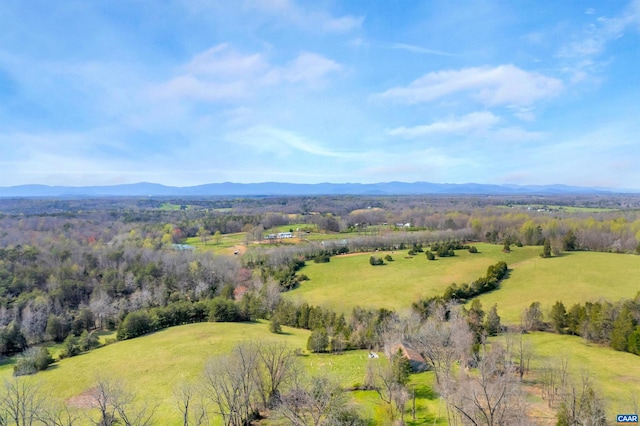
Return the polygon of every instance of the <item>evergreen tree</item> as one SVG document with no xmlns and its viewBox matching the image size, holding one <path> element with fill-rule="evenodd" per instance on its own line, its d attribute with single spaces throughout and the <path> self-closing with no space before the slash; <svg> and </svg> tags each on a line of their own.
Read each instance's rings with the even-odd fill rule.
<svg viewBox="0 0 640 426">
<path fill-rule="evenodd" d="M 553 327 L 556 332 L 562 334 L 567 326 L 567 316 L 566 309 L 564 305 L 561 301 L 557 301 L 551 308 L 550 319 Z"/>
<path fill-rule="evenodd" d="M 483 311 L 481 302 L 477 299 L 474 299 L 471 304 L 469 309 L 467 313 L 467 320 L 469 327 L 472 332 L 474 336 L 475 343 L 481 343 L 483 339 L 484 327 L 483 327 L 485 315 L 485 312 Z"/>
<path fill-rule="evenodd" d="M 494 304 L 491 308 L 486 317 L 485 322 L 485 327 L 486 333 L 490 336 L 494 336 L 498 334 L 501 330 L 501 319 L 497 311 L 497 304 Z"/>
<path fill-rule="evenodd" d="M 543 246 L 543 252 L 539 255 L 543 258 L 550 258 L 551 256 L 551 244 L 550 239 L 546 238 L 544 241 Z"/>
<path fill-rule="evenodd" d="M 407 385 L 412 369 L 409 360 L 405 357 L 400 347 L 397 352 L 392 356 L 391 362 L 392 364 L 393 378 L 396 383 L 403 385 Z"/>
<path fill-rule="evenodd" d="M 632 313 L 627 305 L 624 305 L 613 324 L 613 329 L 611 333 L 611 339 L 610 346 L 614 349 L 620 351 L 627 351 L 629 346 L 629 337 L 633 332 L 635 327 Z"/>
</svg>

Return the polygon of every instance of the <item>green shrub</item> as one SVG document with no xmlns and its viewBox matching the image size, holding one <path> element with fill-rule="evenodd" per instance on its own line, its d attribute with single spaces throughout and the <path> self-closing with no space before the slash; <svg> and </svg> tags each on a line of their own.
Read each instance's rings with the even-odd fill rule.
<svg viewBox="0 0 640 426">
<path fill-rule="evenodd" d="M 280 323 L 278 319 L 277 318 L 273 318 L 270 323 L 269 326 L 270 331 L 275 334 L 279 334 L 282 332 L 282 328 Z"/>
<path fill-rule="evenodd" d="M 54 362 L 47 348 L 43 347 L 31 348 L 25 351 L 18 359 L 15 365 L 13 374 L 16 376 L 34 374 L 38 371 L 45 370 L 48 366 Z"/>
<path fill-rule="evenodd" d="M 240 311 L 235 302 L 230 300 L 219 297 L 216 297 L 209 302 L 209 321 L 218 322 L 234 322 L 241 321 Z"/>
<path fill-rule="evenodd" d="M 118 328 L 117 337 L 120 340 L 134 338 L 148 333 L 154 330 L 151 319 L 148 313 L 143 311 L 135 311 L 127 314 L 126 316 Z"/>
<path fill-rule="evenodd" d="M 383 265 L 384 263 L 383 259 L 379 257 L 373 256 L 371 256 L 369 262 L 370 264 L 374 266 Z"/>
</svg>

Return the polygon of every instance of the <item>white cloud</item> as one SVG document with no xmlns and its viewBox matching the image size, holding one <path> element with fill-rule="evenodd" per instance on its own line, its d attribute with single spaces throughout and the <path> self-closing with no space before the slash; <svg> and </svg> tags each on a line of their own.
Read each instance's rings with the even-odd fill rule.
<svg viewBox="0 0 640 426">
<path fill-rule="evenodd" d="M 248 82 L 244 81 L 217 82 L 204 80 L 192 75 L 183 75 L 170 80 L 154 91 L 155 95 L 162 98 L 184 98 L 203 101 L 217 101 L 234 100 L 246 97 L 252 93 Z"/>
<path fill-rule="evenodd" d="M 301 53 L 294 59 L 283 66 L 274 66 L 261 54 L 240 54 L 227 44 L 220 44 L 197 55 L 183 67 L 184 73 L 152 89 L 152 97 L 209 101 L 232 101 L 256 95 L 261 89 L 284 84 L 299 85 L 311 88 L 319 87 L 324 83 L 327 75 L 341 70 L 342 66 L 336 62 L 315 53 L 305 52 Z"/>
<path fill-rule="evenodd" d="M 231 48 L 227 42 L 213 47 L 197 55 L 184 67 L 187 72 L 197 75 L 208 75 L 224 77 L 232 77 L 252 75 L 259 73 L 269 66 L 263 55 L 259 54 L 242 55 Z"/>
<path fill-rule="evenodd" d="M 493 141 L 500 142 L 509 142 L 514 143 L 518 142 L 537 141 L 542 139 L 547 135 L 543 132 L 533 132 L 525 130 L 519 127 L 507 127 L 498 129 L 489 136 Z"/>
<path fill-rule="evenodd" d="M 459 93 L 467 93 L 471 98 L 480 103 L 489 106 L 528 106 L 537 101 L 556 96 L 563 90 L 563 83 L 559 79 L 548 77 L 536 72 L 528 72 L 512 65 L 503 65 L 495 67 L 481 67 L 467 68 L 460 70 L 449 70 L 429 73 L 414 81 L 407 86 L 391 88 L 384 92 L 373 96 L 379 99 L 387 99 L 409 104 L 428 102 Z"/>
<path fill-rule="evenodd" d="M 584 31 L 576 35 L 572 41 L 561 47 L 557 56 L 566 60 L 571 64 L 564 67 L 564 71 L 570 75 L 573 82 L 585 81 L 592 74 L 597 73 L 602 67 L 602 61 L 596 61 L 597 57 L 603 53 L 608 44 L 622 37 L 630 26 L 640 30 L 640 0 L 635 0 L 630 3 L 623 13 L 616 17 L 612 18 L 600 17 L 586 27 Z M 586 13 L 591 15 L 596 12 L 592 9 L 588 9 Z"/>
<path fill-rule="evenodd" d="M 456 56 L 456 55 L 449 53 L 441 51 L 429 49 L 423 47 L 410 44 L 400 43 L 392 43 L 389 45 L 392 49 L 405 50 L 414 53 L 434 55 L 441 56 Z"/>
<path fill-rule="evenodd" d="M 489 112 L 476 112 L 460 117 L 454 117 L 444 121 L 435 122 L 430 124 L 411 127 L 401 127 L 390 130 L 388 134 L 392 136 L 399 136 L 410 139 L 435 134 L 466 134 L 480 131 L 484 131 L 492 127 L 500 121 L 500 118 Z"/>
<path fill-rule="evenodd" d="M 353 157 L 357 158 L 356 154 L 347 152 L 334 151 L 323 146 L 317 142 L 299 135 L 293 132 L 277 128 L 265 126 L 256 126 L 241 132 L 234 133 L 227 138 L 232 143 L 239 143 L 250 147 L 254 150 L 286 156 L 295 151 L 322 157 L 345 158 Z"/>
<path fill-rule="evenodd" d="M 361 27 L 361 26 L 364 21 L 364 17 L 342 16 L 344 17 L 335 18 L 323 19 L 322 27 L 325 31 L 330 32 L 335 32 L 344 33 Z"/>
<path fill-rule="evenodd" d="M 341 70 L 342 66 L 334 61 L 313 53 L 302 53 L 286 67 L 281 70 L 284 80 L 294 83 L 305 83 L 313 85 L 321 81 L 327 74 Z"/>
</svg>

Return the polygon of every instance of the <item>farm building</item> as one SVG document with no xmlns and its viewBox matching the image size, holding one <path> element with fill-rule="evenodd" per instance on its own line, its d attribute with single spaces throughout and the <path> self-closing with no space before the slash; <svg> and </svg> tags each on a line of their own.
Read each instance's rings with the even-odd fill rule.
<svg viewBox="0 0 640 426">
<path fill-rule="evenodd" d="M 427 370 L 427 364 L 424 358 L 420 354 L 420 353 L 408 345 L 404 343 L 397 343 L 389 346 L 385 346 L 385 355 L 389 358 L 400 350 L 405 358 L 408 360 L 411 367 L 414 372 L 421 372 Z"/>
</svg>

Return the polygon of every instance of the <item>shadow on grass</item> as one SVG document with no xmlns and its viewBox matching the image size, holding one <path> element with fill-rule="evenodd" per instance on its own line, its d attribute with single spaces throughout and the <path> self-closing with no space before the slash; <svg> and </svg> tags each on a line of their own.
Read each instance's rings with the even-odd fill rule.
<svg viewBox="0 0 640 426">
<path fill-rule="evenodd" d="M 16 358 L 15 356 L 13 357 L 4 357 L 1 359 L 0 360 L 0 368 L 1 366 L 5 366 L 14 365 L 16 362 Z"/>
<path fill-rule="evenodd" d="M 437 400 L 440 396 L 430 387 L 425 386 L 415 387 L 415 395 L 417 399 Z"/>
</svg>

